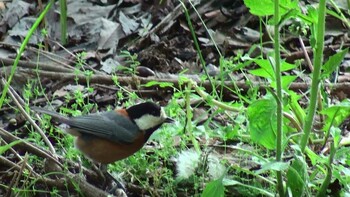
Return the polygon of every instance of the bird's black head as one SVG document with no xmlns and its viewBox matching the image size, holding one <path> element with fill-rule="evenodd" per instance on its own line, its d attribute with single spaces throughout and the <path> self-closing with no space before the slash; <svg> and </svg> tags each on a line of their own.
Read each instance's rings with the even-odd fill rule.
<svg viewBox="0 0 350 197">
<path fill-rule="evenodd" d="M 147 102 L 143 103 L 137 104 L 128 108 L 127 111 L 130 118 L 134 120 L 134 119 L 138 119 L 147 114 L 157 117 L 160 117 L 161 115 L 162 108 L 158 105 L 152 102 Z"/>
<path fill-rule="evenodd" d="M 164 109 L 158 105 L 152 102 L 146 102 L 144 103 L 138 104 L 130 107 L 126 110 L 128 114 L 132 121 L 134 121 L 136 125 L 140 128 L 140 130 L 146 131 L 148 134 L 150 131 L 150 134 L 157 129 L 165 122 L 172 122 L 172 119 L 168 118 L 164 111 Z"/>
</svg>

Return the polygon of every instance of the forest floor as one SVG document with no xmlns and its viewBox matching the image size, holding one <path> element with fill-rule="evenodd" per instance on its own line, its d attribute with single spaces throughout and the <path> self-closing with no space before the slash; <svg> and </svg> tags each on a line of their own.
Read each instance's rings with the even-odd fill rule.
<svg viewBox="0 0 350 197">
<path fill-rule="evenodd" d="M 0 196 L 104 196 L 108 195 L 155 196 L 276 196 L 279 181 L 276 172 L 281 172 L 287 191 L 294 196 L 316 195 L 326 182 L 329 194 L 349 194 L 350 189 L 349 170 L 350 86 L 349 21 L 348 6 L 341 1 L 336 4 L 327 4 L 327 13 L 325 23 L 323 56 L 316 114 L 313 119 L 312 130 L 305 153 L 302 145 L 297 147 L 303 136 L 311 101 L 312 87 L 317 45 L 320 41 L 316 33 L 319 10 L 312 1 L 283 1 L 281 5 L 280 42 L 283 106 L 283 157 L 278 159 L 277 111 L 278 81 L 276 66 L 273 9 L 266 9 L 264 4 L 252 5 L 250 0 L 243 1 L 227 0 L 220 1 L 134 0 L 103 1 L 97 0 L 67 0 L 66 20 L 59 2 L 21 1 L 0 2 L 0 60 L 3 65 L 0 69 L 1 78 L 0 119 Z M 35 106 L 52 109 L 69 117 L 131 106 L 150 99 L 163 106 L 168 116 L 176 121 L 172 124 L 165 124 L 154 133 L 142 149 L 132 156 L 108 165 L 108 172 L 124 186 L 124 191 L 116 188 L 117 183 L 110 177 L 101 175 L 101 166 L 90 161 L 74 147 L 74 138 L 64 132 L 64 128 L 48 117 L 36 114 L 29 109 Z M 63 35 L 66 26 L 67 38 Z M 24 39 L 31 34 L 30 40 Z"/>
</svg>

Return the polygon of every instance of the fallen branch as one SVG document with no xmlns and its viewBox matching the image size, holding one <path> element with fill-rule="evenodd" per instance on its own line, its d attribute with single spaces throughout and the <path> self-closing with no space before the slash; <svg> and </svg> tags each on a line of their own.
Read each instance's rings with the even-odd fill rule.
<svg viewBox="0 0 350 197">
<path fill-rule="evenodd" d="M 46 77 L 55 80 L 74 81 L 76 78 L 80 84 L 86 84 L 88 80 L 90 84 L 91 83 L 110 85 L 114 85 L 113 77 L 115 76 L 105 75 L 98 75 L 98 74 L 90 76 L 89 78 L 82 74 L 64 73 L 53 72 L 47 71 L 38 71 L 38 75 L 41 77 Z M 179 77 L 178 75 L 164 74 L 160 73 L 153 77 L 146 77 L 148 78 L 134 76 L 130 77 L 117 77 L 117 81 L 122 85 L 143 85 L 148 83 L 152 81 L 172 83 L 174 87 L 178 87 L 184 83 L 180 83 Z M 246 91 L 253 87 L 258 87 L 260 91 L 264 91 L 266 87 L 270 87 L 270 84 L 261 82 L 250 82 L 249 85 L 244 81 L 226 81 L 223 83 L 219 81 L 216 81 L 214 85 L 215 87 L 219 87 L 223 84 L 225 92 L 232 92 L 228 89 L 234 89 L 234 87 L 238 87 L 242 90 Z M 325 88 L 329 88 L 331 92 L 337 92 L 342 91 L 345 93 L 350 91 L 350 82 L 343 82 L 341 83 L 327 83 L 323 85 Z M 295 82 L 290 85 L 289 89 L 295 91 L 299 91 L 304 92 L 308 91 L 311 84 L 302 82 Z M 207 81 L 201 82 L 198 76 L 192 75 L 184 76 L 189 78 L 198 84 L 203 87 L 208 91 L 212 91 L 212 85 Z M 36 72 L 29 70 L 18 70 L 27 74 L 36 75 Z"/>
</svg>

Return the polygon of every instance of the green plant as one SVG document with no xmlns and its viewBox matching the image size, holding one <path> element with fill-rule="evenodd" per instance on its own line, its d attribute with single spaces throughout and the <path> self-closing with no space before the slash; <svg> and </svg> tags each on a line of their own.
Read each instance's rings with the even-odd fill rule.
<svg viewBox="0 0 350 197">
<path fill-rule="evenodd" d="M 260 67 L 249 72 L 254 75 L 265 78 L 273 89 L 267 88 L 267 95 L 254 101 L 240 95 L 240 101 L 250 103 L 247 112 L 251 139 L 256 143 L 268 149 L 276 151 L 276 158 L 264 164 L 263 169 L 267 171 L 275 171 L 277 175 L 277 189 L 280 196 L 284 196 L 286 192 L 291 190 L 294 196 L 300 196 L 315 193 L 324 194 L 330 182 L 334 169 L 332 162 L 339 146 L 339 141 L 333 141 L 331 148 L 331 153 L 327 156 L 317 157 L 315 153 L 306 146 L 308 141 L 315 137 L 310 134 L 318 105 L 326 106 L 327 116 L 324 129 L 325 131 L 324 142 L 329 140 L 330 131 L 334 131 L 334 127 L 338 126 L 345 118 L 349 116 L 347 106 L 338 106 L 333 108 L 320 99 L 319 88 L 322 80 L 329 77 L 338 67 L 348 50 L 346 49 L 330 57 L 328 61 L 321 67 L 322 63 L 325 8 L 324 0 L 320 4 L 320 8 L 318 14 L 311 6 L 306 14 L 302 13 L 296 1 L 262 1 L 258 2 L 246 0 L 245 4 L 250 8 L 251 13 L 261 16 L 274 16 L 268 23 L 276 26 L 272 37 L 274 44 L 274 54 L 268 54 L 267 60 L 261 57 L 244 59 L 249 64 L 253 62 Z M 282 75 L 282 73 L 297 68 L 297 64 L 289 64 L 281 60 L 280 51 L 279 32 L 284 21 L 291 18 L 296 18 L 303 21 L 305 26 L 309 26 L 311 34 L 310 40 L 315 50 L 315 54 L 312 75 L 313 80 L 311 89 L 310 102 L 308 110 L 303 109 L 299 103 L 301 97 L 288 88 L 298 77 L 289 75 Z M 221 57 L 219 79 L 222 83 L 229 73 L 235 70 L 235 65 L 231 61 Z M 214 94 L 210 96 L 202 94 L 198 86 L 196 90 L 211 108 L 215 105 L 227 109 L 231 108 L 220 101 L 222 97 Z M 317 166 L 323 170 L 314 173 L 312 179 L 307 172 L 308 167 L 305 161 L 305 155 L 316 162 L 323 160 L 322 165 Z M 292 159 L 290 164 L 282 161 L 283 153 L 291 150 L 290 143 L 295 144 L 300 141 L 300 146 L 293 145 L 293 150 L 298 154 Z M 203 195 L 211 195 L 218 192 L 222 195 L 222 190 L 218 191 L 210 189 L 214 185 L 222 189 L 222 180 L 219 179 L 208 184 Z M 324 176 L 323 183 L 315 182 L 314 175 Z M 318 188 L 313 190 L 308 187 L 309 184 L 318 184 Z M 191 131 L 191 121 L 187 121 L 187 128 Z M 188 16 L 187 18 L 192 34 L 193 29 Z M 288 177 L 287 186 L 283 181 L 284 177 Z M 339 134 L 332 133 L 332 137 L 339 138 Z M 325 112 L 323 108 L 319 108 L 318 113 Z M 197 148 L 196 139 L 191 143 Z M 196 38 L 193 33 L 194 41 L 196 46 Z M 237 64 L 245 67 L 247 64 Z M 186 119 L 191 120 L 191 114 Z M 200 57 L 200 50 L 196 47 Z M 225 86 L 221 85 L 221 92 Z M 187 111 L 191 110 L 187 105 Z M 303 27 L 304 32 L 308 29 Z M 193 92 L 186 94 L 188 101 L 188 95 Z M 186 17 L 188 11 L 185 9 Z M 290 127 L 291 123 L 295 127 Z M 232 132 L 236 137 L 236 132 Z M 323 96 L 327 96 L 324 92 Z"/>
<path fill-rule="evenodd" d="M 47 5 L 46 7 L 35 22 L 29 31 L 27 35 L 23 41 L 19 50 L 18 55 L 17 55 L 13 66 L 12 66 L 10 75 L 4 88 L 3 89 L 2 94 L 0 98 L 0 108 L 2 108 L 2 107 L 11 82 L 16 71 L 20 58 L 26 47 L 29 41 L 29 40 L 41 22 L 44 18 L 47 13 L 51 7 L 53 5 L 54 1 L 50 1 Z"/>
<path fill-rule="evenodd" d="M 295 80 L 296 76 L 287 76 L 287 78 L 282 78 L 280 87 L 273 86 L 275 80 L 274 75 L 282 72 L 277 70 L 278 66 L 273 63 L 279 55 L 279 46 L 275 46 L 275 57 L 270 66 L 254 61 L 261 67 L 250 72 L 258 76 L 264 77 L 270 81 L 272 86 L 276 88 L 277 93 L 276 98 L 277 103 L 281 103 L 287 104 L 291 114 L 296 117 L 289 120 L 297 120 L 295 124 L 304 131 L 303 135 L 301 139 L 300 146 L 293 149 L 300 155 L 296 155 L 288 168 L 287 177 L 288 177 L 287 186 L 293 194 L 293 196 L 302 196 L 306 194 L 310 194 L 311 190 L 306 186 L 315 181 L 314 179 L 310 178 L 307 172 L 308 167 L 303 156 L 305 152 L 309 158 L 313 158 L 319 161 L 324 159 L 315 156 L 315 153 L 306 147 L 311 135 L 312 126 L 316 115 L 317 105 L 320 101 L 319 88 L 322 82 L 321 80 L 327 78 L 330 74 L 336 70 L 343 58 L 344 53 L 347 53 L 347 49 L 343 50 L 339 53 L 333 56 L 322 66 L 325 12 L 325 1 L 321 1 L 317 14 L 311 6 L 307 15 L 302 15 L 299 8 L 294 4 L 298 1 L 281 1 L 281 5 L 275 0 L 275 8 L 282 7 L 282 17 L 278 17 L 275 12 L 267 5 L 273 3 L 268 1 L 261 1 L 259 6 L 254 2 L 247 0 L 245 2 L 251 12 L 260 16 L 265 16 L 274 14 L 275 21 L 272 23 L 275 25 L 274 40 L 275 44 L 278 43 L 279 24 L 288 18 L 298 18 L 302 20 L 311 27 L 311 34 L 310 39 L 315 51 L 314 62 L 313 63 L 311 94 L 309 98 L 310 102 L 307 113 L 302 109 L 298 103 L 300 98 L 292 91 L 288 90 L 289 84 Z M 332 145 L 330 156 L 321 156 L 328 161 L 317 167 L 322 168 L 325 176 L 321 185 L 317 191 L 318 195 L 325 194 L 332 175 L 333 168 L 332 166 L 333 156 L 337 149 L 339 142 L 335 141 Z M 274 140 L 274 135 L 268 138 L 270 141 L 261 140 L 257 143 L 273 149 L 276 147 L 275 141 L 277 143 L 277 151 L 281 151 L 286 150 L 288 141 L 285 138 L 280 142 Z M 333 124 L 329 119 L 325 121 L 326 128 L 325 142 L 328 138 L 329 134 L 329 126 Z M 279 167 L 277 171 L 279 172 L 279 185 L 282 186 L 281 174 L 286 168 Z M 281 97 L 279 90 L 283 90 L 288 93 L 291 99 L 285 100 L 286 96 Z M 328 114 L 333 123 L 333 121 L 339 108 L 334 108 L 332 115 Z M 282 125 L 273 126 L 269 133 L 274 133 L 275 128 L 285 127 L 288 122 L 286 122 Z M 259 130 L 266 131 L 262 125 L 266 125 L 270 122 L 275 122 L 267 120 L 268 121 L 255 129 Z M 280 195 L 284 195 L 286 188 L 279 188 Z M 262 113 L 250 113 L 259 118 L 259 114 L 266 114 L 263 110 Z M 346 113 L 338 117 L 346 117 Z M 278 149 L 278 144 L 284 145 Z M 283 110 L 287 110 L 286 105 Z M 280 157 L 275 160 L 280 161 Z M 256 108 L 250 105 L 250 108 Z M 266 107 L 260 106 L 261 109 Z M 284 133 L 286 134 L 286 130 L 284 129 Z M 279 112 L 276 117 L 279 117 Z M 340 118 L 339 121 L 344 120 Z M 269 117 L 275 117 L 274 115 Z M 276 133 L 280 133 L 278 130 Z"/>
<path fill-rule="evenodd" d="M 126 74 L 130 74 L 135 75 L 137 71 L 136 72 L 136 68 L 140 65 L 140 63 L 137 59 L 137 54 L 132 54 L 128 51 L 121 51 L 120 53 L 120 57 L 124 58 L 127 60 L 125 61 L 127 65 L 125 65 L 127 66 L 119 65 L 118 69 L 126 73 Z"/>
<path fill-rule="evenodd" d="M 349 192 L 350 179 L 348 166 L 350 162 L 349 149 L 342 144 L 340 126 L 343 121 L 350 116 L 349 99 L 336 103 L 327 102 L 328 92 L 323 90 L 324 81 L 330 78 L 333 72 L 337 71 L 349 49 L 342 49 L 323 63 L 324 18 L 326 12 L 348 24 L 346 19 L 339 9 L 334 12 L 326 9 L 324 0 L 320 2 L 319 9 L 308 6 L 305 15 L 298 6 L 298 1 L 282 0 L 277 1 L 265 0 L 258 1 L 244 0 L 251 12 L 261 18 L 260 25 L 274 25 L 274 32 L 269 35 L 271 41 L 254 45 L 247 54 L 239 53 L 234 57 L 224 57 L 212 38 L 219 57 L 219 71 L 217 76 L 209 76 L 190 16 L 191 10 L 186 8 L 182 2 L 187 20 L 200 61 L 205 73 L 199 78 L 204 82 L 209 79 L 212 92 L 206 93 L 201 83 L 197 84 L 180 73 L 179 88 L 175 88 L 173 83 L 154 81 L 147 83 L 143 87 L 156 87 L 172 89 L 174 93 L 166 109 L 168 115 L 177 119 L 177 123 L 166 126 L 153 134 L 151 139 L 154 143 L 152 149 L 145 148 L 125 160 L 119 161 L 109 166 L 109 171 L 120 174 L 127 182 L 139 185 L 151 196 L 174 196 L 179 193 L 198 196 L 220 196 L 236 194 L 247 196 L 265 195 L 273 197 L 277 190 L 280 196 L 321 196 L 325 194 L 329 185 L 335 180 L 343 186 L 344 192 Z M 310 75 L 313 80 L 309 94 L 304 95 L 289 88 L 303 73 L 300 62 L 288 63 L 281 59 L 280 53 L 284 51 L 280 43 L 280 32 L 284 27 L 284 22 L 290 19 L 296 19 L 301 22 L 289 29 L 309 40 L 315 53 Z M 85 52 L 78 54 L 75 72 L 78 85 L 78 75 L 83 74 L 87 80 L 87 87 L 77 89 L 65 95 L 67 106 L 61 107 L 59 112 L 73 116 L 88 113 L 98 106 L 91 102 L 89 96 L 94 90 L 90 83 L 93 72 L 85 69 Z M 74 161 L 82 160 L 84 165 L 91 165 L 73 146 L 73 137 L 66 135 L 50 123 L 48 116 L 43 116 L 42 125 L 57 148 L 59 154 Z M 177 175 L 172 158 L 182 151 L 192 149 L 195 154 L 200 155 L 192 174 L 181 178 Z M 226 170 L 224 174 L 212 180 L 209 174 L 208 154 L 202 153 L 208 150 L 219 150 L 221 156 L 220 161 Z M 118 76 L 113 76 L 114 83 L 117 88 L 115 104 L 127 100 L 123 106 L 130 106 L 140 99 L 136 93 L 121 85 L 118 80 Z M 28 81 L 23 91 L 23 96 L 27 105 L 34 99 L 45 94 L 45 89 L 33 81 Z M 137 59 L 137 55 L 123 50 L 120 55 L 125 58 L 127 64 L 119 68 L 126 74 L 135 75 L 140 64 Z M 25 172 L 26 180 L 22 187 L 16 187 L 12 189 L 16 194 L 29 196 L 46 192 L 35 188 L 36 180 L 29 180 L 28 172 Z M 262 48 L 273 41 L 275 51 L 254 58 L 249 55 L 257 47 Z M 194 118 L 194 108 L 204 106 L 207 120 L 200 125 Z M 236 83 L 232 72 L 240 72 L 244 77 L 245 83 L 249 89 L 245 93 Z M 27 139 L 42 147 L 46 147 L 39 134 L 32 131 Z M 259 92 L 259 88 L 247 75 L 252 75 L 264 81 L 266 93 Z M 225 91 L 238 97 L 235 102 L 223 102 Z M 321 132 L 313 132 L 316 116 L 320 116 Z M 212 35 L 191 1 L 190 6 L 199 17 L 211 38 Z M 310 147 L 329 146 L 329 151 L 321 155 L 319 150 Z M 0 108 L 3 102 L 7 102 L 5 95 L 9 87 L 4 87 Z M 42 162 L 33 156 L 28 159 L 29 163 Z M 247 168 L 244 164 L 249 163 L 258 165 Z M 192 105 L 191 100 L 200 100 L 197 105 Z M 305 106 L 300 103 L 306 100 L 311 102 Z M 5 151 L 14 144 L 1 147 Z M 53 190 L 49 194 L 56 195 L 59 191 Z M 81 191 L 76 184 L 76 191 Z M 113 107 L 105 106 L 108 110 Z"/>
</svg>

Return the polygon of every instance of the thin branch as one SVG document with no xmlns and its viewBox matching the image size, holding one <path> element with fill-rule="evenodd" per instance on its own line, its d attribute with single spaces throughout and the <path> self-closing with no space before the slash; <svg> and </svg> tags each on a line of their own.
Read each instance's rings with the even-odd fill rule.
<svg viewBox="0 0 350 197">
<path fill-rule="evenodd" d="M 53 146 L 45 134 L 41 129 L 30 116 L 23 108 L 20 102 L 24 103 L 23 101 L 19 101 L 20 99 L 19 95 L 18 95 L 15 93 L 14 92 L 12 88 L 9 88 L 8 94 L 9 94 L 15 104 L 21 112 L 22 114 L 39 133 L 44 141 L 48 146 L 50 150 L 53 155 L 56 155 L 56 152 Z M 3 79 L 1 79 L 1 83 L 4 87 L 6 83 L 7 82 Z M 16 94 L 16 96 L 14 95 Z M 17 98 L 15 97 L 17 96 Z"/>
</svg>

